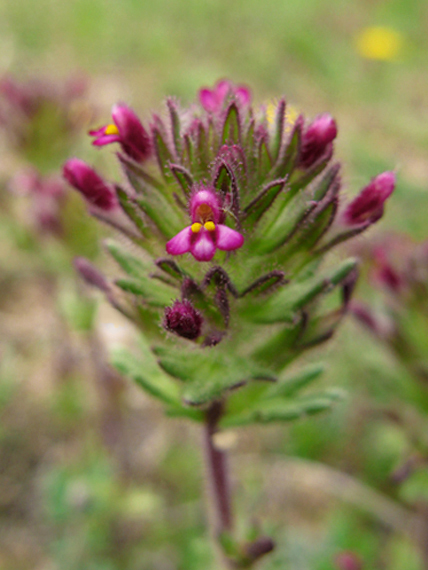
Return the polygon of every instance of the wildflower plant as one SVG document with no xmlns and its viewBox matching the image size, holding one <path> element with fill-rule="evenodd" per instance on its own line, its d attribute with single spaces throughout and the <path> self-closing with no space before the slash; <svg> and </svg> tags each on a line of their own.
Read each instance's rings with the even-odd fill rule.
<svg viewBox="0 0 428 570">
<path fill-rule="evenodd" d="M 110 302 L 137 325 L 142 334 L 139 356 L 123 351 L 115 355 L 116 366 L 164 404 L 167 414 L 200 422 L 204 426 L 208 475 L 216 519 L 213 526 L 228 566 L 247 568 L 273 548 L 272 539 L 262 536 L 239 540 L 234 536 L 231 502 L 224 452 L 216 448 L 213 437 L 220 429 L 293 420 L 328 409 L 339 395 L 333 390 L 305 394 L 302 390 L 319 377 L 323 367 L 314 364 L 289 373 L 289 365 L 307 350 L 330 339 L 346 312 L 358 272 L 356 259 L 326 259 L 333 248 L 367 229 L 382 215 L 384 203 L 394 187 L 394 173 L 379 175 L 348 207 L 341 207 L 340 165 L 333 161 L 333 143 L 338 131 L 334 119 L 326 113 L 309 123 L 301 115 L 288 125 L 285 99 L 279 100 L 272 114 L 272 106 L 253 107 L 249 89 L 222 80 L 212 89 L 201 89 L 198 103 L 184 110 L 174 98 L 167 99 L 163 115 L 153 114 L 146 127 L 126 104 L 115 105 L 112 123 L 91 132 L 96 146 L 119 144 L 117 155 L 125 177 L 121 184 L 108 183 L 88 165 L 73 157 L 64 165 L 64 176 L 84 197 L 91 213 L 123 233 L 133 246 L 110 240 L 105 245 L 124 274 L 111 282 L 86 260 L 79 258 L 75 265 L 87 281 L 104 292 Z"/>
</svg>

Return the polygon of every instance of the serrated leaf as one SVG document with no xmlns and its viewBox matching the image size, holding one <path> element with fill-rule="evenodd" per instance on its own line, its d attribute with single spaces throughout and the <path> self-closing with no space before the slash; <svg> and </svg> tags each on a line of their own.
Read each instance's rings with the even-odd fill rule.
<svg viewBox="0 0 428 570">
<path fill-rule="evenodd" d="M 208 349 L 194 349 L 191 353 L 176 349 L 170 349 L 163 347 L 157 347 L 154 351 L 158 357 L 160 365 L 168 374 L 185 382 L 186 386 L 183 392 L 184 401 L 192 405 L 201 405 L 219 398 L 226 391 L 239 386 L 250 380 L 257 379 L 276 380 L 271 371 L 254 363 L 248 359 L 234 355 L 225 355 L 216 347 Z"/>
<path fill-rule="evenodd" d="M 178 385 L 162 371 L 144 339 L 139 344 L 139 356 L 138 358 L 126 349 L 113 350 L 112 361 L 113 366 L 123 374 L 130 377 L 144 390 L 151 395 L 169 405 L 181 407 L 181 403 Z"/>
</svg>

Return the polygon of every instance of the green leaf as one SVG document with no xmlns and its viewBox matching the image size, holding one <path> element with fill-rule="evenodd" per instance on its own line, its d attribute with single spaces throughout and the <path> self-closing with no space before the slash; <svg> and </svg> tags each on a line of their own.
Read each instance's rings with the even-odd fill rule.
<svg viewBox="0 0 428 570">
<path fill-rule="evenodd" d="M 251 320 L 262 323 L 287 322 L 293 322 L 295 313 L 303 308 L 315 299 L 320 295 L 330 290 L 344 280 L 356 266 L 357 262 L 354 258 L 350 258 L 325 275 L 295 283 L 282 288 L 263 303 L 252 309 Z"/>
<path fill-rule="evenodd" d="M 278 158 L 281 147 L 284 134 L 285 118 L 286 103 L 284 99 L 281 99 L 277 106 L 275 120 L 275 131 L 272 143 L 272 151 L 271 153 L 274 161 L 276 162 Z"/>
<path fill-rule="evenodd" d="M 155 152 L 158 162 L 159 168 L 163 174 L 165 179 L 169 181 L 171 178 L 171 173 L 168 167 L 168 163 L 174 163 L 174 158 L 170 150 L 166 141 L 166 138 L 163 132 L 161 132 L 161 126 L 160 124 L 157 126 L 153 126 L 152 131 L 152 136 L 154 143 L 155 148 Z"/>
<path fill-rule="evenodd" d="M 172 303 L 177 296 L 177 291 L 172 287 L 158 280 L 155 283 L 152 279 L 145 277 L 141 277 L 138 279 L 119 279 L 115 280 L 115 284 L 124 291 L 143 298 L 146 303 L 155 307 L 164 307 Z"/>
<path fill-rule="evenodd" d="M 293 395 L 309 385 L 320 377 L 320 376 L 324 371 L 324 366 L 320 364 L 315 364 L 307 367 L 301 370 L 294 375 L 278 382 L 275 386 L 272 386 L 266 395 L 267 398 L 288 397 Z"/>
<path fill-rule="evenodd" d="M 167 98 L 167 104 L 170 116 L 172 130 L 173 140 L 177 157 L 181 155 L 181 142 L 180 129 L 181 131 L 180 124 L 180 119 L 178 111 L 176 102 L 171 98 Z"/>
<path fill-rule="evenodd" d="M 286 184 L 287 178 L 276 180 L 267 184 L 253 201 L 244 208 L 244 220 L 246 224 L 253 226 L 257 223 L 273 203 Z"/>
<path fill-rule="evenodd" d="M 145 187 L 144 183 L 161 191 L 165 189 L 164 185 L 159 181 L 148 173 L 145 170 L 142 166 L 124 154 L 116 153 L 121 164 L 126 176 L 136 191 L 137 192 L 141 191 Z"/>
<path fill-rule="evenodd" d="M 141 388 L 151 395 L 167 404 L 176 407 L 181 408 L 180 392 L 179 387 L 170 377 L 165 374 L 159 366 L 148 345 L 144 337 L 139 344 L 139 356 L 138 358 L 126 349 L 119 349 L 114 351 L 112 357 L 112 364 L 121 373 L 132 378 Z"/>
<path fill-rule="evenodd" d="M 226 391 L 239 386 L 250 380 L 263 379 L 274 382 L 275 378 L 271 371 L 256 364 L 247 358 L 222 353 L 218 347 L 201 349 L 196 348 L 190 351 L 162 347 L 158 347 L 153 350 L 158 357 L 160 365 L 168 374 L 185 382 L 186 386 L 183 392 L 184 401 L 192 405 L 201 405 L 219 398 Z"/>
<path fill-rule="evenodd" d="M 151 270 L 153 270 L 153 265 L 151 261 L 146 261 L 134 256 L 121 246 L 112 240 L 106 240 L 105 245 L 110 254 L 115 260 L 126 274 L 137 279 L 146 277 Z"/>
<path fill-rule="evenodd" d="M 220 427 L 225 428 L 238 427 L 257 423 L 264 424 L 279 422 L 287 422 L 295 420 L 308 415 L 312 415 L 322 412 L 331 408 L 334 403 L 335 399 L 325 395 L 323 396 L 313 396 L 301 401 L 281 399 L 274 399 L 262 402 L 254 409 L 248 410 L 239 414 L 224 415 L 220 423 Z"/>
<path fill-rule="evenodd" d="M 299 116 L 295 123 L 288 142 L 284 147 L 281 152 L 276 163 L 272 169 L 271 178 L 283 178 L 289 175 L 296 165 L 300 150 L 303 124 L 303 117 Z"/>
<path fill-rule="evenodd" d="M 177 182 L 181 188 L 186 199 L 190 194 L 193 183 L 193 179 L 191 173 L 187 169 L 180 165 L 174 164 L 169 164 L 169 167 Z"/>
<path fill-rule="evenodd" d="M 135 199 L 136 203 L 141 209 L 155 224 L 159 230 L 166 238 L 170 239 L 185 227 L 186 223 L 183 216 L 181 216 L 177 211 L 160 193 L 150 193 Z"/>
<path fill-rule="evenodd" d="M 287 205 L 286 201 L 281 205 L 281 209 L 279 214 L 273 222 L 266 228 L 261 229 L 254 238 L 257 239 L 256 250 L 258 254 L 265 254 L 270 253 L 282 246 L 288 241 L 309 216 L 316 206 L 316 202 L 307 202 L 304 197 L 296 196 L 290 205 Z"/>
<path fill-rule="evenodd" d="M 138 211 L 134 202 L 123 189 L 116 185 L 116 193 L 123 211 L 139 230 L 144 237 L 149 237 L 150 233 L 149 229 L 144 221 L 140 212 Z"/>
<path fill-rule="evenodd" d="M 222 140 L 223 144 L 230 143 L 239 143 L 241 140 L 241 127 L 239 113 L 236 103 L 232 102 L 229 107 L 226 113 L 224 124 L 222 131 Z"/>
</svg>

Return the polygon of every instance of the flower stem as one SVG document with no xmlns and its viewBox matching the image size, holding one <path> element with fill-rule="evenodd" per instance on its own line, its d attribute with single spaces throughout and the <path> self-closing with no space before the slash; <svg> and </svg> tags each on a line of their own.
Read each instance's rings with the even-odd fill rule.
<svg viewBox="0 0 428 570">
<path fill-rule="evenodd" d="M 204 438 L 207 488 L 212 516 L 211 517 L 212 533 L 216 542 L 223 533 L 230 533 L 232 529 L 232 519 L 230 493 L 229 482 L 227 470 L 227 463 L 225 453 L 216 448 L 214 442 L 213 438 L 218 429 L 218 424 L 223 412 L 223 402 L 214 402 L 206 412 L 206 419 L 204 428 Z M 225 560 L 225 563 L 230 567 L 231 561 Z"/>
</svg>

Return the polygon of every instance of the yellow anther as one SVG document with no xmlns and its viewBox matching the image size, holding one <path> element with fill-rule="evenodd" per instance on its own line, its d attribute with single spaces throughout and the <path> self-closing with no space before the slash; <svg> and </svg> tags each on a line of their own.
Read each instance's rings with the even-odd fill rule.
<svg viewBox="0 0 428 570">
<path fill-rule="evenodd" d="M 119 131 L 116 125 L 114 124 L 110 124 L 105 127 L 105 132 L 104 130 L 105 135 L 118 135 L 119 133 Z"/>
<path fill-rule="evenodd" d="M 214 222 L 210 221 L 208 221 L 204 224 L 204 228 L 208 231 L 213 231 L 215 230 L 215 226 Z"/>
<path fill-rule="evenodd" d="M 197 222 L 191 225 L 191 229 L 193 233 L 198 233 L 202 227 L 202 224 Z"/>
</svg>

